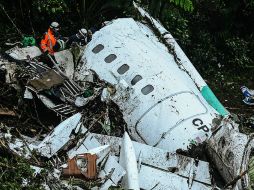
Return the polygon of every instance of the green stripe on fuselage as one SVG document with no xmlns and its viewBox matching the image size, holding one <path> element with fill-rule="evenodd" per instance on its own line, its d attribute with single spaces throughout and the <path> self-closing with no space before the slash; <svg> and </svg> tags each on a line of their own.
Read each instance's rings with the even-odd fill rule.
<svg viewBox="0 0 254 190">
<path fill-rule="evenodd" d="M 201 91 L 202 96 L 203 96 L 208 103 L 218 112 L 223 116 L 228 115 L 229 113 L 225 108 L 220 102 L 212 91 L 209 87 L 210 86 L 204 86 Z"/>
</svg>

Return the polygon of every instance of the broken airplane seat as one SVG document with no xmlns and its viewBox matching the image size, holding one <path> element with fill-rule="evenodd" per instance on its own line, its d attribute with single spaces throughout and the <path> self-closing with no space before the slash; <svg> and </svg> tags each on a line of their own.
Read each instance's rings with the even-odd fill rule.
<svg viewBox="0 0 254 190">
<path fill-rule="evenodd" d="M 77 112 L 77 111 L 73 106 L 66 104 L 57 104 L 59 105 L 54 105 L 56 106 L 52 107 L 52 110 L 56 112 L 58 114 L 65 117 L 71 116 L 73 114 Z"/>
<path fill-rule="evenodd" d="M 42 94 L 37 94 L 37 97 L 42 101 L 45 106 L 55 112 L 61 116 L 65 117 L 64 118 L 68 117 L 67 118 L 72 116 L 73 114 L 77 113 L 77 109 L 73 106 L 69 104 L 63 104 L 65 103 L 61 104 L 62 103 L 58 104 L 54 103 L 53 101 L 46 96 Z M 28 87 L 29 89 L 31 88 L 29 87 Z M 31 90 L 33 90 L 32 88 Z"/>
<path fill-rule="evenodd" d="M 67 177 L 67 178 L 71 177 L 75 177 L 83 179 L 93 180 L 97 178 L 97 167 L 96 165 L 97 155 L 95 154 L 86 153 L 84 154 L 77 155 L 73 158 L 68 160 L 68 167 L 63 169 L 62 173 L 63 177 Z"/>
<path fill-rule="evenodd" d="M 69 79 L 66 79 L 63 84 L 66 89 L 68 89 L 68 90 L 72 95 L 73 96 L 75 97 L 81 94 L 82 93 L 82 89 L 80 88 L 78 84 L 73 81 Z"/>
<path fill-rule="evenodd" d="M 28 65 L 27 68 L 34 71 L 34 72 L 41 73 L 45 72 L 49 70 L 50 70 L 52 69 L 43 63 L 34 61 L 30 61 L 29 63 L 29 67 Z"/>
</svg>

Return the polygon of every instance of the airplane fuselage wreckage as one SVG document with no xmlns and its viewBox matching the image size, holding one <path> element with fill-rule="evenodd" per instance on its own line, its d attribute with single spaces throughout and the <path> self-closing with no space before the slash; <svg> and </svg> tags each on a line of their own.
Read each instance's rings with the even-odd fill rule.
<svg viewBox="0 0 254 190">
<path fill-rule="evenodd" d="M 46 106 L 67 119 L 61 123 L 41 141 L 34 143 L 29 143 L 29 149 L 34 150 L 40 155 L 49 159 L 56 157 L 59 151 L 66 150 L 68 157 L 68 162 L 59 168 L 61 175 L 67 178 L 71 176 L 85 180 L 96 181 L 92 189 L 107 189 L 113 186 L 120 186 L 125 189 L 191 189 L 195 190 L 212 189 L 232 189 L 239 190 L 251 188 L 251 181 L 249 173 L 253 166 L 251 166 L 253 141 L 252 137 L 239 132 L 238 127 L 229 113 L 221 104 L 186 56 L 170 33 L 158 22 L 142 9 L 135 5 L 143 21 L 138 21 L 131 18 L 122 18 L 111 21 L 93 35 L 92 39 L 85 48 L 81 59 L 77 65 L 70 63 L 61 67 L 61 64 L 53 69 L 32 60 L 40 54 L 34 46 L 34 51 L 11 50 L 7 53 L 15 59 L 26 60 L 29 53 L 28 65 L 35 73 L 27 85 L 25 97 L 29 99 L 36 95 Z M 93 133 L 82 122 L 82 117 L 87 117 L 80 112 L 88 101 L 100 95 L 103 102 L 114 102 L 119 108 L 127 125 L 126 131 L 123 138 Z M 87 81 L 93 80 L 94 75 L 105 83 L 104 88 L 94 92 L 93 96 L 85 99 L 80 96 Z M 186 156 L 189 150 L 193 150 L 201 144 L 205 144 L 202 154 L 207 153 L 209 162 Z M 51 89 L 53 85 L 59 87 L 58 94 L 63 103 L 56 103 L 42 93 L 46 89 Z M 56 62 L 63 62 L 67 60 L 73 60 L 71 53 L 67 50 L 55 54 Z M 10 142 L 9 146 L 20 155 L 24 150 L 17 152 L 17 148 L 26 149 L 17 138 L 15 142 Z M 215 175 L 221 174 L 225 185 L 219 188 L 217 179 Z M 69 149 L 65 148 L 73 141 L 73 137 L 79 136 L 78 142 Z M 211 166 L 215 167 L 220 174 L 211 172 Z M 44 183 L 45 188 L 51 188 L 48 184 Z M 29 151 L 25 156 L 29 158 Z M 179 154 L 184 151 L 186 155 Z M 69 184 L 65 184 L 66 189 Z"/>
</svg>

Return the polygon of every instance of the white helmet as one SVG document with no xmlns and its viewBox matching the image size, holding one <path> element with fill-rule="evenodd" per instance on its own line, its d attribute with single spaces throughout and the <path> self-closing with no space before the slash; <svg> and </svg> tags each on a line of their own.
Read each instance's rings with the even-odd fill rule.
<svg viewBox="0 0 254 190">
<path fill-rule="evenodd" d="M 52 22 L 50 26 L 51 29 L 59 30 L 59 25 L 60 27 L 59 23 L 56 22 Z"/>
<path fill-rule="evenodd" d="M 83 28 L 79 30 L 79 34 L 83 36 L 84 37 L 86 37 L 87 33 L 87 30 Z"/>
</svg>

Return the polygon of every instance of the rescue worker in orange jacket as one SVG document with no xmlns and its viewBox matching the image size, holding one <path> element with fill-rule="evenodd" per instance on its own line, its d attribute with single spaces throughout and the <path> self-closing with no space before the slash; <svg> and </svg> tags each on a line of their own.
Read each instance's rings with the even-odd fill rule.
<svg viewBox="0 0 254 190">
<path fill-rule="evenodd" d="M 41 41 L 40 46 L 42 51 L 46 54 L 48 53 L 52 55 L 56 52 L 59 47 L 57 44 L 57 40 L 58 40 L 60 36 L 59 35 L 59 24 L 56 22 L 52 22 L 48 30 L 44 35 L 43 39 Z"/>
</svg>

